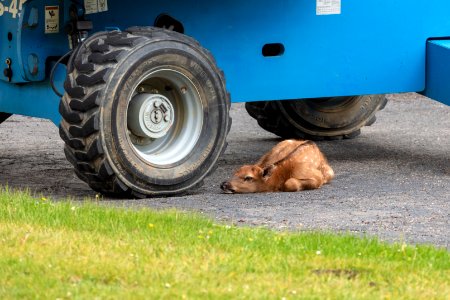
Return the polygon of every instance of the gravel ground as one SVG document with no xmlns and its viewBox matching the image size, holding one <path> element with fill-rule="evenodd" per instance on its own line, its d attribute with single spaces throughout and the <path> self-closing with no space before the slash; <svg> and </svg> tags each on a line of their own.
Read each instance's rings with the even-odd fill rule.
<svg viewBox="0 0 450 300">
<path fill-rule="evenodd" d="M 373 126 L 363 129 L 362 135 L 356 139 L 318 143 L 336 172 L 336 178 L 332 183 L 319 190 L 291 193 L 240 195 L 226 195 L 221 193 L 219 186 L 241 164 L 254 162 L 280 140 L 273 135 L 259 128 L 254 120 L 247 115 L 242 104 L 234 104 L 232 108 L 233 125 L 228 139 L 229 143 L 228 149 L 220 160 L 218 170 L 206 180 L 203 188 L 191 195 L 179 197 L 137 200 L 104 200 L 105 204 L 135 207 L 150 207 L 160 209 L 175 207 L 184 210 L 191 210 L 209 215 L 221 221 L 283 229 L 316 229 L 349 232 L 374 236 L 390 241 L 405 241 L 409 243 L 429 243 L 450 249 L 450 108 L 416 94 L 388 95 L 390 101 L 385 109 L 377 114 L 378 120 Z M 18 116 L 14 116 L 0 126 L 0 184 L 23 189 L 28 188 L 37 193 L 56 198 L 71 197 L 78 199 L 96 196 L 88 187 L 74 176 L 70 164 L 66 161 L 62 150 L 63 144 L 59 137 L 57 127 L 48 121 Z"/>
</svg>

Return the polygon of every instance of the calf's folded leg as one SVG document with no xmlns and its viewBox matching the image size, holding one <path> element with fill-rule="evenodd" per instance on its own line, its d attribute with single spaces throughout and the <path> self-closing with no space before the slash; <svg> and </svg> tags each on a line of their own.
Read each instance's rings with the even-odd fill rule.
<svg viewBox="0 0 450 300">
<path fill-rule="evenodd" d="M 322 186 L 322 182 L 316 178 L 304 179 L 289 178 L 284 184 L 283 191 L 286 192 L 295 192 L 303 190 L 307 190 L 320 188 Z"/>
<path fill-rule="evenodd" d="M 309 164 L 303 164 L 297 168 L 296 172 L 293 171 L 292 178 L 288 179 L 284 184 L 283 190 L 287 192 L 294 192 L 302 190 L 307 190 L 320 188 L 324 183 L 324 177 L 321 171 L 320 171 Z"/>
</svg>

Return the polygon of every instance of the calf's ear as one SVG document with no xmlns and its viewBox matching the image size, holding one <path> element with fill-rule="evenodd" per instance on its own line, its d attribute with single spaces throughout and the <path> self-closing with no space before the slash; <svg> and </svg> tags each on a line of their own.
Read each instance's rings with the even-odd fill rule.
<svg viewBox="0 0 450 300">
<path fill-rule="evenodd" d="M 262 178 L 263 174 L 263 169 L 258 166 L 254 165 L 256 166 L 253 166 L 251 170 L 255 176 L 261 176 Z"/>
<path fill-rule="evenodd" d="M 263 175 L 262 173 L 264 179 L 265 179 L 269 178 L 272 174 L 273 170 L 277 167 L 274 165 L 270 165 L 266 167 L 265 167 L 263 171 Z"/>
</svg>

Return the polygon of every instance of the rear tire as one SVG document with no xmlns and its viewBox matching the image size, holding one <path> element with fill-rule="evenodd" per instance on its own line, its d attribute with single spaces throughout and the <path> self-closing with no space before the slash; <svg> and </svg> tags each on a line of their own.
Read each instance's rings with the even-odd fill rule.
<svg viewBox="0 0 450 300">
<path fill-rule="evenodd" d="M 66 157 L 72 163 L 79 178 L 88 183 L 91 188 L 105 194 L 120 197 L 138 197 L 174 195 L 184 193 L 200 186 L 205 176 L 213 170 L 219 157 L 226 148 L 226 138 L 231 122 L 229 117 L 230 99 L 225 87 L 225 81 L 212 56 L 193 39 L 178 33 L 162 29 L 161 28 L 131 28 L 125 32 L 108 32 L 96 34 L 86 40 L 70 59 L 65 87 L 66 92 L 60 103 L 60 112 L 63 117 L 60 127 L 60 134 L 65 142 Z"/>
<path fill-rule="evenodd" d="M 334 97 L 314 99 L 305 99 L 285 101 L 250 102 L 246 103 L 245 107 L 250 116 L 256 119 L 262 128 L 283 138 L 313 139 L 313 140 L 353 138 L 359 135 L 362 127 L 371 125 L 376 121 L 375 113 L 385 107 L 387 100 L 384 95 L 372 95 L 368 96 L 342 97 Z"/>
</svg>

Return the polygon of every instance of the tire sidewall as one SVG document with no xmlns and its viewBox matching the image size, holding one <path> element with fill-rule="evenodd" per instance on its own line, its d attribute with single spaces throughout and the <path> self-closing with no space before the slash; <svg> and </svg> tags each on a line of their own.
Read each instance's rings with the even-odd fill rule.
<svg viewBox="0 0 450 300">
<path fill-rule="evenodd" d="M 346 109 L 340 112 L 335 112 L 326 113 L 312 109 L 306 103 L 302 103 L 302 99 L 294 102 L 290 101 L 282 102 L 278 102 L 280 110 L 290 124 L 299 130 L 313 136 L 332 136 L 349 134 L 363 127 L 375 114 L 379 109 L 383 95 L 370 95 L 368 96 L 361 96 L 353 97 L 354 99 Z M 303 118 L 301 114 L 309 114 L 308 118 L 312 118 L 321 125 L 313 124 L 309 121 Z M 336 122 L 339 118 L 343 120 L 340 124 Z"/>
</svg>

